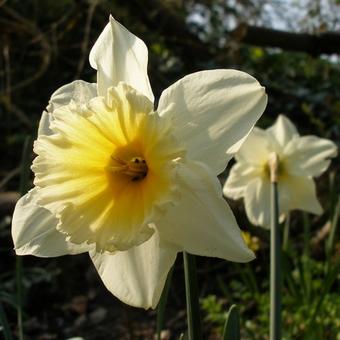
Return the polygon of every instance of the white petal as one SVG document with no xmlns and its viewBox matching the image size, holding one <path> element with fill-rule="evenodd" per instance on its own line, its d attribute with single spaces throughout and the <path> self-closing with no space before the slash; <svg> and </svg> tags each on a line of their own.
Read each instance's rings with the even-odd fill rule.
<svg viewBox="0 0 340 340">
<path fill-rule="evenodd" d="M 285 165 L 289 173 L 298 176 L 319 176 L 326 170 L 330 164 L 330 158 L 337 156 L 337 147 L 332 141 L 314 136 L 302 136 L 304 137 L 297 138 L 291 141 L 285 150 Z"/>
<path fill-rule="evenodd" d="M 58 108 L 62 106 L 68 105 L 72 101 L 78 104 L 85 104 L 93 98 L 97 96 L 96 87 L 96 83 L 89 83 L 85 81 L 81 80 L 76 80 L 72 82 L 61 87 L 53 93 L 50 99 L 47 109 L 48 112 L 53 112 Z"/>
<path fill-rule="evenodd" d="M 266 130 L 268 134 L 272 137 L 274 142 L 280 150 L 283 150 L 288 143 L 289 142 L 293 139 L 299 136 L 295 126 L 293 124 L 287 117 L 283 115 L 279 115 L 279 116 L 273 126 L 272 126 Z"/>
<path fill-rule="evenodd" d="M 289 203 L 290 209 L 297 209 L 302 210 L 319 215 L 323 212 L 323 210 L 317 198 L 315 184 L 312 178 L 296 176 L 289 176 L 283 180 L 282 186 L 284 186 L 291 192 Z"/>
<path fill-rule="evenodd" d="M 80 80 L 76 80 L 57 89 L 52 95 L 49 101 L 49 103 L 46 109 L 43 113 L 40 121 L 38 131 L 38 135 L 50 135 L 54 132 L 50 129 L 50 124 L 52 120 L 52 113 L 57 109 L 62 106 L 68 105 L 72 101 L 76 104 L 81 106 L 87 103 L 91 99 L 97 95 L 96 83 L 90 83 Z"/>
<path fill-rule="evenodd" d="M 244 192 L 245 206 L 246 212 L 249 220 L 255 225 L 270 229 L 271 214 L 271 184 L 268 178 L 263 176 L 252 180 L 248 184 Z M 279 208 L 279 223 L 283 222 L 288 211 L 293 209 L 291 203 L 294 198 L 295 192 L 292 187 L 287 185 L 287 180 L 283 180 L 279 178 L 278 186 Z"/>
<path fill-rule="evenodd" d="M 188 155 L 191 159 L 204 162 L 210 166 L 216 174 L 222 172 L 228 161 L 241 145 L 243 141 L 263 112 L 266 106 L 267 98 L 263 87 L 252 77 L 246 73 L 234 70 L 225 70 L 221 69 L 198 72 L 191 74 L 178 81 L 163 92 L 160 99 L 158 111 L 160 115 L 169 115 L 173 117 L 174 132 L 177 137 L 184 145 L 188 151 Z"/>
<path fill-rule="evenodd" d="M 290 188 L 292 187 L 287 186 L 285 181 L 281 178 L 281 180 L 279 176 L 278 188 L 279 206 L 279 223 L 282 223 L 285 219 L 286 216 L 289 211 L 293 209 L 291 206 L 291 203 L 294 199 L 295 191 Z"/>
<path fill-rule="evenodd" d="M 53 132 L 50 128 L 50 124 L 52 120 L 52 114 L 46 111 L 43 111 L 39 124 L 38 131 L 38 136 L 41 135 L 52 135 L 53 133 Z"/>
<path fill-rule="evenodd" d="M 97 70 L 97 75 L 98 91 L 99 95 L 105 96 L 108 88 L 112 86 L 116 86 L 121 81 L 125 82 L 139 91 L 149 98 L 153 102 L 154 98 L 147 73 L 148 51 L 146 46 L 143 41 L 130 32 L 110 15 L 110 21 L 106 26 L 91 50 L 89 59 L 92 67 Z"/>
<path fill-rule="evenodd" d="M 51 257 L 60 256 L 68 254 L 77 254 L 85 252 L 89 250 L 88 245 L 76 245 L 66 241 L 65 236 L 56 230 L 57 220 L 48 210 L 37 206 L 36 201 L 37 197 L 36 193 L 37 189 L 33 189 L 19 200 L 16 205 L 13 216 L 12 225 L 12 236 L 17 256 L 18 255 L 33 255 L 41 257 Z"/>
<path fill-rule="evenodd" d="M 263 130 L 255 127 L 248 136 L 235 156 L 236 160 L 241 161 L 250 165 L 263 166 L 263 164 L 268 162 L 269 156 L 272 151 L 276 151 L 273 149 L 273 145 L 271 145 L 271 141 L 268 137 L 267 133 Z"/>
<path fill-rule="evenodd" d="M 251 180 L 258 176 L 258 170 L 248 164 L 243 163 L 238 161 L 231 169 L 223 188 L 223 193 L 226 197 L 234 199 L 238 199 L 244 196 L 244 192 L 246 187 Z"/>
<path fill-rule="evenodd" d="M 250 182 L 247 186 L 244 193 L 245 207 L 248 218 L 254 225 L 262 226 L 266 228 L 270 227 L 270 181 L 259 177 Z"/>
<path fill-rule="evenodd" d="M 244 242 L 241 233 L 234 216 L 227 203 L 223 198 L 221 187 L 217 179 L 207 166 L 202 163 L 197 162 L 188 164 L 180 170 L 178 182 L 182 189 L 180 198 L 177 205 L 167 211 L 165 216 L 156 224 L 158 231 L 159 229 L 161 239 L 179 246 L 183 250 L 198 255 L 223 258 L 224 259 L 237 262 L 247 262 L 253 259 L 254 255 Z"/>
<path fill-rule="evenodd" d="M 146 242 L 141 245 L 131 248 L 125 251 L 120 251 L 113 254 L 107 253 L 101 254 L 91 250 L 90 254 L 91 258 L 100 276 L 108 290 L 114 295 L 126 304 L 147 309 L 156 307 L 162 292 L 168 273 L 176 258 L 177 250 L 170 248 L 164 248 L 160 243 L 159 237 L 156 231 L 153 236 Z"/>
</svg>

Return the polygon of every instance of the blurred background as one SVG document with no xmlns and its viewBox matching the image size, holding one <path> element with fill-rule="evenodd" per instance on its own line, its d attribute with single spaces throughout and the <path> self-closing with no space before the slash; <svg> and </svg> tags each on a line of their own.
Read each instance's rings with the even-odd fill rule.
<svg viewBox="0 0 340 340">
<path fill-rule="evenodd" d="M 88 61 L 89 51 L 106 24 L 110 13 L 132 32 L 144 40 L 149 49 L 149 75 L 156 98 L 160 97 L 161 91 L 186 74 L 204 69 L 223 68 L 235 68 L 248 72 L 259 80 L 266 88 L 269 98 L 268 108 L 258 123 L 262 128 L 271 125 L 279 113 L 287 115 L 297 127 L 301 134 L 312 134 L 331 139 L 339 145 L 340 127 L 340 0 L 131 0 L 127 1 L 111 0 L 0 0 L 0 270 L 0 299 L 11 330 L 16 337 L 17 331 L 15 280 L 15 257 L 10 233 L 11 217 L 19 192 L 21 156 L 24 142 L 28 136 L 35 137 L 39 120 L 51 94 L 61 86 L 76 79 L 96 82 L 96 75 Z M 156 313 L 125 306 L 106 291 L 87 254 L 70 257 L 43 259 L 26 256 L 23 260 L 23 313 L 25 339 L 53 340 L 80 337 L 87 339 L 153 339 L 156 327 Z M 340 162 L 336 159 L 327 173 L 317 180 L 318 195 L 326 213 L 318 217 L 294 212 L 291 217 L 291 243 L 284 255 L 283 268 L 285 274 L 283 302 L 284 306 L 283 325 L 284 339 L 340 339 L 340 301 L 338 276 L 340 245 L 338 236 L 329 252 L 326 248 L 331 223 L 337 220 L 336 201 L 340 189 L 336 176 Z M 216 259 L 198 258 L 202 313 L 206 339 L 218 339 L 228 309 L 232 303 L 240 304 L 241 311 L 242 339 L 267 339 L 269 309 L 268 284 L 268 269 L 269 265 L 268 232 L 251 225 L 245 215 L 241 201 L 230 201 L 241 228 L 251 233 L 249 245 L 257 251 L 257 260 L 248 265 L 238 265 Z M 186 327 L 184 281 L 181 255 L 179 254 L 174 270 L 165 317 L 163 339 L 178 339 Z M 306 235 L 304 225 L 308 225 L 310 233 Z M 0 339 L 4 329 L 0 324 Z M 220 178 L 227 176 L 228 170 Z"/>
</svg>

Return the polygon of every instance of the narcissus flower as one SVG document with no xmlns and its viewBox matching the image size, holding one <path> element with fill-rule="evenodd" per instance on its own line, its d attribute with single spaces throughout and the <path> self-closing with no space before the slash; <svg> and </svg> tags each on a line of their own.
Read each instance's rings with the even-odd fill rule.
<svg viewBox="0 0 340 340">
<path fill-rule="evenodd" d="M 176 82 L 163 92 L 156 110 L 147 72 L 148 51 L 143 42 L 110 17 L 110 21 L 91 50 L 90 65 L 97 70 L 97 85 L 78 80 L 60 88 L 52 95 L 47 111 L 43 113 L 34 150 L 37 155 L 32 166 L 35 175 L 34 188 L 18 201 L 14 214 L 12 233 L 16 251 L 20 255 L 30 254 L 46 257 L 88 252 L 106 287 L 116 296 L 127 304 L 148 308 L 157 305 L 168 272 L 174 262 L 177 252 L 184 250 L 194 254 L 217 257 L 238 262 L 250 261 L 255 256 L 245 245 L 233 215 L 223 198 L 217 177 L 240 146 L 266 107 L 265 91 L 254 78 L 243 72 L 222 69 L 193 73 Z"/>
<path fill-rule="evenodd" d="M 248 232 L 242 231 L 241 233 L 244 240 L 246 244 L 252 251 L 256 253 L 260 248 L 260 239 L 257 237 L 252 235 Z"/>
<path fill-rule="evenodd" d="M 270 224 L 270 185 L 269 162 L 274 152 L 278 157 L 278 185 L 280 218 L 283 222 L 286 213 L 291 210 L 297 209 L 316 214 L 322 214 L 322 209 L 316 195 L 315 184 L 313 178 L 322 174 L 328 167 L 330 163 L 330 158 L 335 157 L 337 153 L 337 147 L 332 141 L 314 136 L 306 136 L 300 137 L 295 127 L 287 117 L 280 115 L 274 125 L 266 130 L 254 128 L 234 158 L 238 161 L 232 168 L 223 188 L 223 192 L 226 197 L 235 199 L 244 198 L 246 212 L 249 219 L 253 224 L 269 228 Z"/>
</svg>

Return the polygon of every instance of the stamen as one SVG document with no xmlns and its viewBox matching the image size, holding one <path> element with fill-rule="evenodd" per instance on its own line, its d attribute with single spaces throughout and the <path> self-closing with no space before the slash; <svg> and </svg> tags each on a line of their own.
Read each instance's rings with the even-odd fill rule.
<svg viewBox="0 0 340 340">
<path fill-rule="evenodd" d="M 133 157 L 131 160 L 127 161 L 118 157 L 111 156 L 111 159 L 117 163 L 109 166 L 107 168 L 110 172 L 124 174 L 132 178 L 131 180 L 133 181 L 137 181 L 142 179 L 146 177 L 148 170 L 148 168 L 145 160 L 141 157 Z"/>
</svg>

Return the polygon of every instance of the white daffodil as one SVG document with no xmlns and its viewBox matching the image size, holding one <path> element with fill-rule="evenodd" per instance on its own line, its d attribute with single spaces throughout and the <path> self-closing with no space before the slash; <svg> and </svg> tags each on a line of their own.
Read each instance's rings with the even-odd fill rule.
<svg viewBox="0 0 340 340">
<path fill-rule="evenodd" d="M 278 157 L 279 162 L 278 169 L 278 185 L 280 220 L 283 221 L 286 213 L 291 210 L 298 209 L 317 214 L 322 214 L 322 209 L 316 195 L 315 184 L 313 178 L 322 174 L 329 166 L 331 157 L 335 157 L 337 153 L 337 147 L 332 141 L 314 136 L 306 136 L 300 137 L 295 127 L 287 117 L 280 115 L 274 125 L 266 130 L 254 128 L 238 152 L 235 157 L 237 162 L 232 168 L 223 188 L 224 196 L 234 199 L 244 198 L 247 215 L 250 221 L 254 224 L 269 228 L 270 224 L 270 187 L 269 162 L 274 152 Z"/>
<path fill-rule="evenodd" d="M 177 252 L 184 250 L 197 255 L 211 256 L 239 262 L 250 261 L 254 256 L 244 243 L 232 212 L 224 200 L 217 176 L 240 146 L 265 108 L 267 99 L 264 90 L 254 78 L 245 73 L 234 70 L 215 70 L 193 73 L 176 82 L 162 93 L 157 110 L 147 74 L 148 51 L 143 42 L 111 17 L 110 21 L 91 50 L 90 65 L 97 70 L 97 85 L 79 80 L 60 88 L 52 95 L 47 111 L 43 113 L 34 150 L 37 155 L 32 167 L 35 174 L 34 188 L 18 201 L 14 212 L 12 233 L 17 255 L 30 254 L 45 257 L 88 252 L 106 287 L 118 298 L 130 305 L 148 308 L 157 305 L 168 272 L 175 260 Z"/>
</svg>

